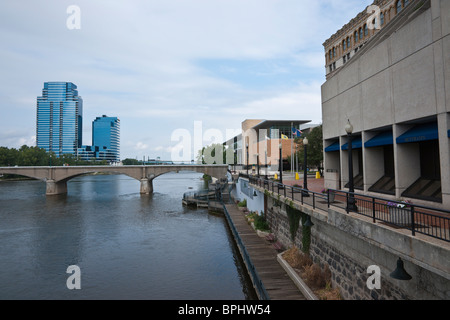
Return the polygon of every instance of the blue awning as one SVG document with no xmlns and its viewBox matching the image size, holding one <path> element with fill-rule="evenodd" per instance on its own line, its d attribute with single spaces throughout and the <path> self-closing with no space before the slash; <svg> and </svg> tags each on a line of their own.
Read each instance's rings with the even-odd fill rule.
<svg viewBox="0 0 450 320">
<path fill-rule="evenodd" d="M 329 152 L 338 151 L 340 150 L 340 147 L 339 142 L 336 142 L 332 144 L 326 148 L 325 147 L 325 152 Z"/>
<path fill-rule="evenodd" d="M 372 147 L 390 145 L 394 144 L 393 143 L 393 135 L 391 131 L 387 131 L 379 134 L 368 141 L 363 145 L 367 148 Z"/>
<path fill-rule="evenodd" d="M 358 149 L 362 148 L 362 139 L 360 138 L 356 138 L 352 140 L 352 149 Z M 348 150 L 348 143 L 347 143 L 343 145 L 342 146 L 341 150 Z"/>
<path fill-rule="evenodd" d="M 408 143 L 418 142 L 425 141 L 434 140 L 438 139 L 438 128 L 436 123 L 430 123 L 432 124 L 418 125 L 414 127 L 396 139 L 397 144 Z"/>
</svg>

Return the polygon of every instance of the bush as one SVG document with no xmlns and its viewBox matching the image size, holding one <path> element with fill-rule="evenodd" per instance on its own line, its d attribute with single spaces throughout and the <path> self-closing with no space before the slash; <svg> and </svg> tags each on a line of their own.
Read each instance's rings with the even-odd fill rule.
<svg viewBox="0 0 450 320">
<path fill-rule="evenodd" d="M 254 219 L 254 223 L 255 229 L 263 231 L 267 231 L 270 230 L 269 226 L 266 221 L 264 217 L 263 216 L 255 215 Z"/>
<path fill-rule="evenodd" d="M 245 198 L 244 200 L 238 203 L 238 207 L 246 207 L 247 205 L 247 201 Z"/>
</svg>

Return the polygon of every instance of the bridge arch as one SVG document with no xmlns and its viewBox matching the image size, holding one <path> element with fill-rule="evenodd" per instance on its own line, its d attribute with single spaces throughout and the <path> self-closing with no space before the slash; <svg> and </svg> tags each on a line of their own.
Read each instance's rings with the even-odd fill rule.
<svg viewBox="0 0 450 320">
<path fill-rule="evenodd" d="M 47 186 L 46 195 L 53 195 L 67 193 L 67 181 L 82 175 L 97 173 L 110 173 L 123 174 L 140 181 L 140 192 L 143 194 L 148 194 L 153 192 L 153 179 L 163 174 L 171 172 L 187 171 L 207 174 L 218 179 L 226 177 L 228 165 L 157 165 L 153 166 L 75 166 L 53 167 L 6 167 L 0 168 L 0 174 L 15 174 L 45 181 Z"/>
</svg>

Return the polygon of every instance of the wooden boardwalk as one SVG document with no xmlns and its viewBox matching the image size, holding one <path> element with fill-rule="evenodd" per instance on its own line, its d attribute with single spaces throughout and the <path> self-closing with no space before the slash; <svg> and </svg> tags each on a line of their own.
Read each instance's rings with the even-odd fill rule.
<svg viewBox="0 0 450 320">
<path fill-rule="evenodd" d="M 245 251 L 248 255 L 246 264 L 250 263 L 251 265 L 247 265 L 248 270 L 253 267 L 262 284 L 270 300 L 307 300 L 282 267 L 277 260 L 277 252 L 271 243 L 263 238 L 259 237 L 253 229 L 248 223 L 243 213 L 237 207 L 234 203 L 225 204 L 228 215 L 227 219 L 233 224 L 234 229 L 238 234 L 243 246 L 245 247 Z M 241 249 L 241 254 L 245 254 Z"/>
</svg>

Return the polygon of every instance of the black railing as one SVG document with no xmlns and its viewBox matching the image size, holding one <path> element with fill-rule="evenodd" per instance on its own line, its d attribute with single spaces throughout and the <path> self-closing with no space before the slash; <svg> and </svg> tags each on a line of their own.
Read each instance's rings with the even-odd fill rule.
<svg viewBox="0 0 450 320">
<path fill-rule="evenodd" d="M 355 213 L 371 218 L 374 224 L 378 221 L 399 228 L 409 229 L 414 237 L 418 233 L 445 241 L 450 242 L 450 211 L 395 201 L 338 190 L 328 189 L 326 193 L 320 193 L 306 190 L 301 187 L 284 185 L 276 181 L 249 176 L 249 183 L 263 188 L 275 196 L 282 196 L 293 201 L 296 201 L 310 206 L 314 209 L 326 211 L 331 207 L 337 207 L 342 209 L 349 213 L 347 205 L 349 197 L 353 196 L 356 202 L 357 211 Z"/>
</svg>

